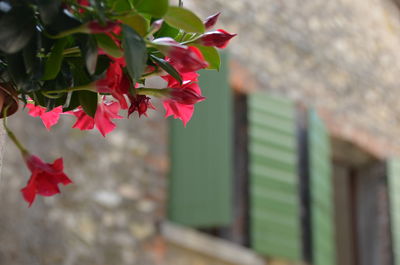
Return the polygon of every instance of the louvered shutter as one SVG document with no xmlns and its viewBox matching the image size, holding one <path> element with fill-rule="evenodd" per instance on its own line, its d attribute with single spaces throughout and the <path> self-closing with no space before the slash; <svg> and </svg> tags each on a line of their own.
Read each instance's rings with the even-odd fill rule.
<svg viewBox="0 0 400 265">
<path fill-rule="evenodd" d="M 400 158 L 393 158 L 388 160 L 388 185 L 390 205 L 391 228 L 392 236 L 392 243 L 394 258 L 394 265 L 400 265 Z"/>
<path fill-rule="evenodd" d="M 169 184 L 169 194 L 168 211 L 169 219 L 178 223 L 194 227 L 209 227 L 227 225 L 232 221 L 232 166 L 233 135 L 232 112 L 232 93 L 228 81 L 227 59 L 224 53 L 222 59 L 223 68 L 219 71 L 201 71 L 199 83 L 206 100 L 197 104 L 195 112 L 185 129 L 180 120 L 172 120 L 170 124 L 170 150 L 171 166 Z"/>
<path fill-rule="evenodd" d="M 249 162 L 250 184 L 250 203 L 251 207 L 250 218 L 252 247 L 259 253 L 267 256 L 284 258 L 294 260 L 301 260 L 301 242 L 300 203 L 297 167 L 297 145 L 295 111 L 293 103 L 285 99 L 263 94 L 249 95 Z"/>
<path fill-rule="evenodd" d="M 330 143 L 329 136 L 324 124 L 315 111 L 310 111 L 309 118 L 309 160 L 311 199 L 311 209 L 312 241 L 313 245 L 312 249 L 314 265 L 334 265 L 336 252 L 335 246 L 334 227 L 334 216 L 333 193 L 332 176 Z"/>
</svg>

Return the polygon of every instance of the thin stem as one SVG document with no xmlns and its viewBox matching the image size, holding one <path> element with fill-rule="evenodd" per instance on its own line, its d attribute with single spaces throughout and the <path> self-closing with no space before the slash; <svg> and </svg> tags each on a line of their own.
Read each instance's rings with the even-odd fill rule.
<svg viewBox="0 0 400 265">
<path fill-rule="evenodd" d="M 153 71 L 142 75 L 142 78 L 147 78 L 153 76 L 158 76 L 160 72 L 160 71 L 157 66 L 156 69 Z"/>
<path fill-rule="evenodd" d="M 3 114 L 3 125 L 6 131 L 9 138 L 10 138 L 20 151 L 23 157 L 29 153 L 27 150 L 21 143 L 17 138 L 13 132 L 8 128 L 7 123 L 7 113 L 10 106 L 11 105 L 9 105 L 5 107 Z"/>
<path fill-rule="evenodd" d="M 170 94 L 170 89 L 166 88 L 162 89 L 152 88 L 138 88 L 135 90 L 136 94 L 141 95 L 149 95 L 159 97 L 163 97 L 168 96 L 169 92 Z"/>
<path fill-rule="evenodd" d="M 46 93 L 46 91 L 41 91 L 41 94 L 48 98 L 53 99 L 58 99 L 62 97 L 64 95 L 60 94 L 62 93 L 53 95 Z"/>
<path fill-rule="evenodd" d="M 44 35 L 49 38 L 54 39 L 58 39 L 77 33 L 89 33 L 87 29 L 85 24 L 82 25 L 68 30 L 63 31 L 56 35 L 52 35 L 44 31 L 43 32 Z"/>
<path fill-rule="evenodd" d="M 63 55 L 68 55 L 72 54 L 79 53 L 81 52 L 79 48 L 80 47 L 74 47 L 66 49 L 63 51 Z"/>
<path fill-rule="evenodd" d="M 93 91 L 93 87 L 89 85 L 90 86 L 83 86 L 73 87 L 65 89 L 56 90 L 48 91 L 43 91 L 42 94 L 50 98 L 51 98 L 55 97 L 51 94 L 55 94 L 66 93 L 76 91 Z"/>
</svg>

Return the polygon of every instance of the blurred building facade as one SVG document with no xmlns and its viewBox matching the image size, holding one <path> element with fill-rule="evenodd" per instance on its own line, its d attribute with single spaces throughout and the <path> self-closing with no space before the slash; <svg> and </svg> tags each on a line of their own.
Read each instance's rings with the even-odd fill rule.
<svg viewBox="0 0 400 265">
<path fill-rule="evenodd" d="M 30 150 L 49 160 L 64 155 L 66 172 L 76 184 L 64 188 L 59 196 L 39 200 L 29 209 L 18 193 L 29 175 L 12 144 L 6 145 L 0 184 L 0 264 L 13 265 L 79 264 L 83 265 L 224 264 L 313 264 L 318 265 L 341 264 L 399 264 L 400 232 L 400 202 L 396 191 L 400 172 L 396 156 L 400 154 L 399 121 L 400 114 L 398 80 L 400 73 L 400 14 L 396 2 L 389 0 L 279 1 L 267 0 L 242 1 L 238 0 L 223 1 L 185 0 L 184 5 L 197 10 L 204 18 L 217 10 L 222 11 L 220 27 L 239 34 L 233 41 L 220 74 L 204 72 L 201 82 L 207 101 L 198 105 L 192 121 L 183 129 L 181 123 L 165 120 L 160 112 L 150 113 L 149 117 L 119 122 L 116 130 L 104 140 L 96 131 L 85 134 L 70 129 L 73 121 L 66 118 L 48 134 L 39 121 L 21 113 L 9 120 L 11 126 L 27 144 Z"/>
</svg>

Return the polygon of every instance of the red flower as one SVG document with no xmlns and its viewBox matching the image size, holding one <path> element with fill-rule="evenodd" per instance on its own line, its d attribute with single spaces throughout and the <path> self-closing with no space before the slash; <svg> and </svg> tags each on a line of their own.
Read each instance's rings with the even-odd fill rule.
<svg viewBox="0 0 400 265">
<path fill-rule="evenodd" d="M 219 12 L 206 18 L 204 22 L 205 29 L 208 30 L 212 28 L 213 28 L 217 21 L 219 16 L 221 13 Z"/>
<path fill-rule="evenodd" d="M 29 208 L 35 200 L 36 194 L 44 196 L 51 196 L 60 193 L 59 189 L 58 184 L 68 185 L 72 182 L 63 171 L 63 162 L 62 157 L 54 161 L 53 164 L 44 163 L 39 157 L 29 154 L 25 156 L 25 161 L 28 167 L 32 174 L 26 186 L 21 191 L 24 198 L 29 204 Z"/>
<path fill-rule="evenodd" d="M 154 44 L 156 44 L 157 48 L 167 56 L 168 56 L 171 62 L 178 71 L 182 73 L 193 72 L 207 67 L 208 63 L 204 59 L 204 58 L 199 49 L 195 47 L 190 47 L 182 45 L 171 38 L 165 37 L 167 38 L 160 38 L 153 41 Z"/>
<path fill-rule="evenodd" d="M 142 114 L 143 115 L 147 116 L 147 112 L 148 108 L 154 109 L 155 111 L 155 108 L 150 101 L 151 98 L 144 95 L 136 95 L 134 96 L 130 96 L 131 106 L 129 107 L 128 114 L 128 118 L 133 112 L 137 111 L 140 118 Z"/>
<path fill-rule="evenodd" d="M 77 3 L 82 6 L 86 6 L 86 7 L 90 6 L 90 4 L 88 0 L 78 0 Z M 86 10 L 82 8 L 79 8 L 78 11 L 80 13 L 84 13 Z"/>
<path fill-rule="evenodd" d="M 69 112 L 77 117 L 77 121 L 73 126 L 73 128 L 77 128 L 81 130 L 90 130 L 96 127 L 104 137 L 109 133 L 114 130 L 116 126 L 111 120 L 114 119 L 122 119 L 123 117 L 117 114 L 120 109 L 120 105 L 116 102 L 107 102 L 103 101 L 102 103 L 98 104 L 96 112 L 94 118 L 93 118 L 85 113 L 81 107 L 73 111 Z"/>
<path fill-rule="evenodd" d="M 221 29 L 216 30 L 218 31 L 214 31 L 208 32 L 200 36 L 195 42 L 205 46 L 214 46 L 220 48 L 225 48 L 230 40 L 231 39 L 237 35 L 238 34 L 231 34 Z"/>
<path fill-rule="evenodd" d="M 89 1 L 87 0 L 79 0 L 77 1 L 79 5 L 88 6 L 90 5 Z"/>
<path fill-rule="evenodd" d="M 100 24 L 98 21 L 91 21 L 87 23 L 87 27 L 89 31 L 89 33 L 94 34 L 111 32 L 115 30 L 116 27 L 118 27 L 119 23 L 111 21 L 107 21 L 105 25 Z"/>
<path fill-rule="evenodd" d="M 164 107 L 166 110 L 165 118 L 166 117 L 172 116 L 176 119 L 181 119 L 185 127 L 188 121 L 190 121 L 194 111 L 194 105 L 186 105 L 175 102 L 172 100 L 167 100 L 163 102 Z"/>
<path fill-rule="evenodd" d="M 208 63 L 205 61 L 203 56 L 198 48 L 194 47 L 188 47 L 187 49 L 183 49 L 178 47 L 172 48 L 168 56 L 174 64 L 177 70 L 182 73 L 193 72 L 197 71 L 204 68 L 208 67 Z"/>
<path fill-rule="evenodd" d="M 181 119 L 185 127 L 192 116 L 194 111 L 194 104 L 201 101 L 205 99 L 201 94 L 201 90 L 197 83 L 198 74 L 194 72 L 188 73 L 181 73 L 183 81 L 181 86 L 172 76 L 168 75 L 163 77 L 168 83 L 168 87 L 171 88 L 170 98 L 164 101 L 163 104 L 166 111 L 166 117 L 171 116 L 171 115 L 175 118 Z"/>
<path fill-rule="evenodd" d="M 128 77 L 123 73 L 120 62 L 115 62 L 111 63 L 106 73 L 106 77 L 97 81 L 96 82 L 96 88 L 98 92 L 103 93 L 110 93 L 114 98 L 118 100 L 122 109 L 127 109 L 128 105 L 124 95 L 127 94 L 130 86 L 130 82 Z"/>
<path fill-rule="evenodd" d="M 62 107 L 63 106 L 59 106 L 55 108 L 50 111 L 46 111 L 46 108 L 43 107 L 38 105 L 36 106 L 33 104 L 28 103 L 26 106 L 29 110 L 28 114 L 34 117 L 38 117 L 39 116 L 41 118 L 44 125 L 47 129 L 48 131 L 54 125 L 58 122 L 60 114 L 63 112 Z"/>
</svg>

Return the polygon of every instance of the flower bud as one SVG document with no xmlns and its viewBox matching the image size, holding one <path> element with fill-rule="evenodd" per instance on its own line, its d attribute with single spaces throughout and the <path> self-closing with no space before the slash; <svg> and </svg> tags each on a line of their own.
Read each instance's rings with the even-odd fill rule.
<svg viewBox="0 0 400 265">
<path fill-rule="evenodd" d="M 162 19 L 161 19 L 154 21 L 151 25 L 150 30 L 150 34 L 152 34 L 158 31 L 162 27 L 164 20 Z"/>
<path fill-rule="evenodd" d="M 206 29 L 207 30 L 208 30 L 212 28 L 213 28 L 217 21 L 219 16 L 221 13 L 219 12 L 215 14 L 208 17 L 204 20 L 204 25 Z"/>
<path fill-rule="evenodd" d="M 190 89 L 190 87 L 185 87 L 187 88 L 172 88 L 170 94 L 171 99 L 177 102 L 178 103 L 186 105 L 193 105 L 199 102 L 204 100 L 205 98 L 197 93 L 195 90 Z"/>
<path fill-rule="evenodd" d="M 200 36 L 195 42 L 204 46 L 214 46 L 220 48 L 225 48 L 228 44 L 231 38 L 235 37 L 238 34 L 231 34 L 221 29 L 216 30 L 218 31 L 214 31 L 208 32 Z"/>
<path fill-rule="evenodd" d="M 192 72 L 205 68 L 209 65 L 204 59 L 199 49 L 195 47 L 190 47 L 181 44 L 177 42 L 171 38 L 160 38 L 153 41 L 153 44 L 163 53 L 168 56 L 176 69 L 181 73 Z"/>
</svg>

